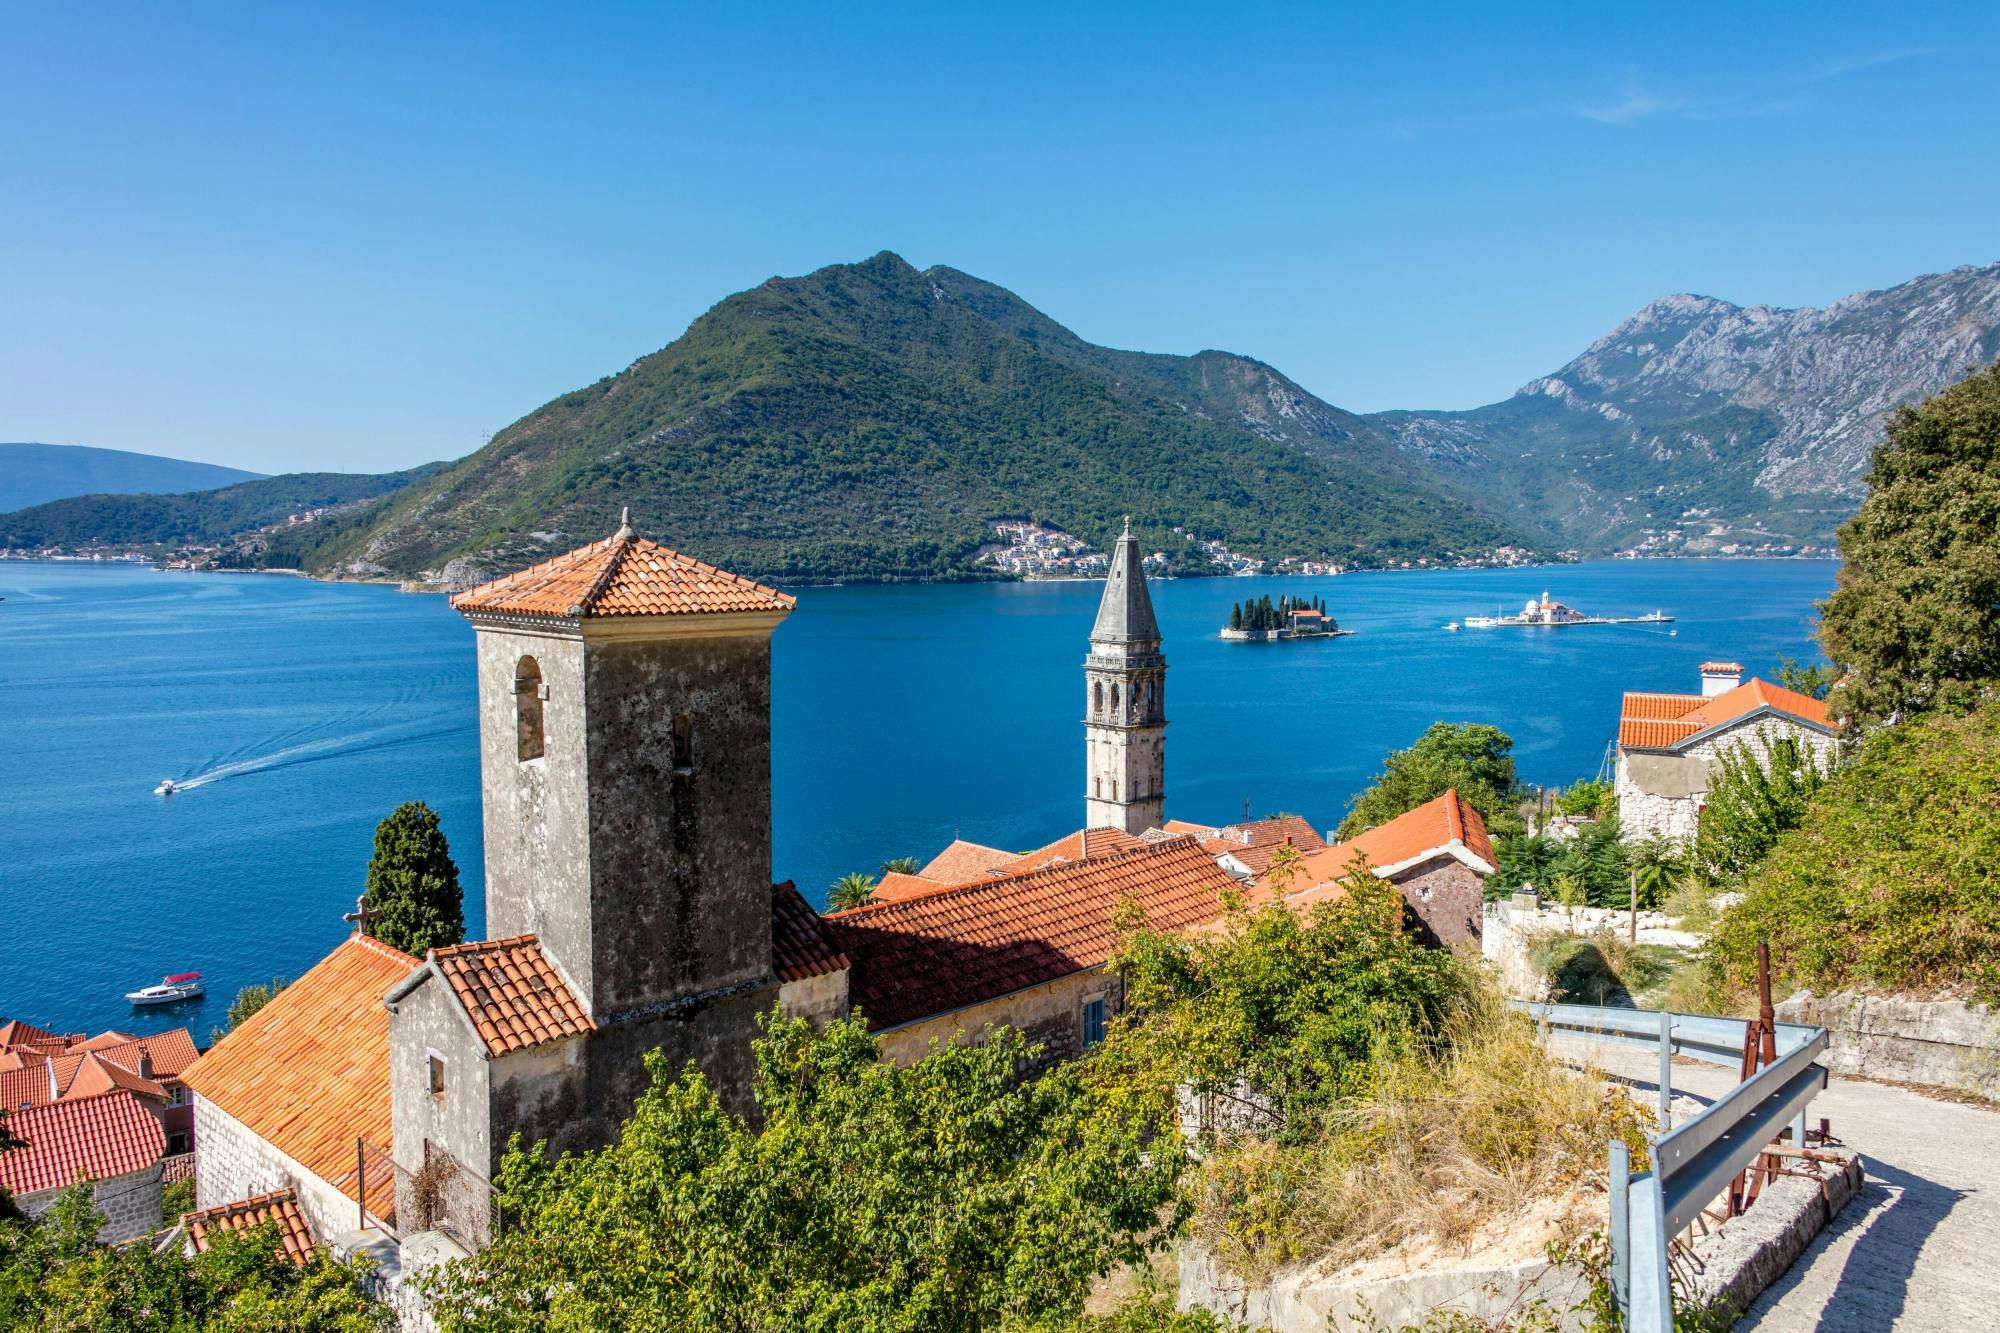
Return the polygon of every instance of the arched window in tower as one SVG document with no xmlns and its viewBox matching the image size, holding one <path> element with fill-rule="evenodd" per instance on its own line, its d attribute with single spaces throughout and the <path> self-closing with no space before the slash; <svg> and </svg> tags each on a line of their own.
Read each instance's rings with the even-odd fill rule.
<svg viewBox="0 0 2000 1333">
<path fill-rule="evenodd" d="M 1102 716 L 1104 709 L 1104 688 L 1101 680 L 1093 683 L 1092 710 L 1094 716 Z"/>
<path fill-rule="evenodd" d="M 1115 715 L 1119 713 L 1121 704 L 1120 688 L 1117 684 L 1113 684 L 1111 691 L 1111 712 Z"/>
<path fill-rule="evenodd" d="M 516 665 L 515 700 L 517 720 L 517 759 L 523 762 L 543 757 L 545 744 L 544 727 L 544 703 L 549 694 L 538 661 L 533 656 L 523 656 Z"/>
</svg>

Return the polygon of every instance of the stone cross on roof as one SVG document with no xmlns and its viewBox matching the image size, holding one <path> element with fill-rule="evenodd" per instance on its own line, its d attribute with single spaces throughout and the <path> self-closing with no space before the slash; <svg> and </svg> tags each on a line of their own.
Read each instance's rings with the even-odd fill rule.
<svg viewBox="0 0 2000 1333">
<path fill-rule="evenodd" d="M 343 914 L 343 920 L 355 923 L 357 934 L 372 935 L 368 926 L 383 913 L 371 907 L 365 893 L 357 898 L 356 908 L 354 912 Z"/>
</svg>

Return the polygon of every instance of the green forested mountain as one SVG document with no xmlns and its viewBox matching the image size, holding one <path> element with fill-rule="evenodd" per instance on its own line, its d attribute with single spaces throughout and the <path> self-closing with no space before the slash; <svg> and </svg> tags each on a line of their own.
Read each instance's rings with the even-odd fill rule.
<svg viewBox="0 0 2000 1333">
<path fill-rule="evenodd" d="M 627 504 L 641 530 L 688 552 L 764 578 L 935 577 L 967 572 L 995 517 L 1034 518 L 1106 542 L 1128 512 L 1148 545 L 1169 550 L 1183 569 L 1206 563 L 1194 540 L 1216 538 L 1245 553 L 1333 558 L 1359 564 L 1473 553 L 1513 540 L 1513 529 L 1439 493 L 1391 446 L 1257 362 L 1216 352 L 1184 358 L 1120 352 L 1087 344 L 1004 290 L 944 267 L 921 272 L 886 252 L 866 262 L 770 282 L 722 301 L 667 347 L 533 412 L 439 476 L 400 495 L 324 557 L 328 566 L 353 574 L 491 571 L 513 567 L 610 531 Z"/>
<path fill-rule="evenodd" d="M 0 546 L 73 546 L 97 542 L 138 545 L 199 543 L 214 544 L 275 523 L 306 510 L 349 505 L 381 498 L 438 472 L 440 463 L 384 475 L 325 473 L 286 474 L 188 494 L 94 494 L 63 499 L 0 515 Z"/>
</svg>

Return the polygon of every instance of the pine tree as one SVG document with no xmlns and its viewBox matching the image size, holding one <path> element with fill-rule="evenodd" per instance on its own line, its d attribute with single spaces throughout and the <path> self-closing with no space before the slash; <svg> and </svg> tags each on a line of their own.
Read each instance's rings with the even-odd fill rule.
<svg viewBox="0 0 2000 1333">
<path fill-rule="evenodd" d="M 365 886 L 373 918 L 368 932 L 385 943 L 421 958 L 431 949 L 461 942 L 465 931 L 462 888 L 437 813 L 421 801 L 402 804 L 378 825 Z"/>
<path fill-rule="evenodd" d="M 1232 630 L 1241 630 L 1243 626 L 1242 608 L 1240 603 L 1233 603 L 1228 627 Z"/>
</svg>

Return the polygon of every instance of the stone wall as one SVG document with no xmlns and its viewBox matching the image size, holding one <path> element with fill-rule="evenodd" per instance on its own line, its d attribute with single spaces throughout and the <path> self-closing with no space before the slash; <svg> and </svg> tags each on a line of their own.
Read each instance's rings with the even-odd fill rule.
<svg viewBox="0 0 2000 1333">
<path fill-rule="evenodd" d="M 490 1134 L 489 1106 L 490 1084 L 499 1062 L 489 1060 L 484 1046 L 446 982 L 427 971 L 423 982 L 394 1002 L 389 1025 L 389 1059 L 393 1136 L 392 1153 L 398 1168 L 397 1226 L 404 1231 L 428 1229 L 445 1206 L 456 1231 L 469 1237 L 486 1235 L 489 1222 L 484 1186 L 462 1181 L 420 1202 L 409 1187 L 427 1161 L 444 1157 L 490 1182 L 496 1147 Z M 434 1095 L 430 1089 L 430 1060 L 435 1055 L 443 1060 L 443 1092 Z"/>
<path fill-rule="evenodd" d="M 202 1146 L 197 1159 L 195 1208 L 203 1209 L 283 1188 L 292 1187 L 316 1239 L 325 1239 L 354 1230 L 359 1216 L 356 1202 L 199 1095 L 195 1103 L 196 1134 Z"/>
<path fill-rule="evenodd" d="M 808 1019 L 816 1028 L 824 1028 L 827 1023 L 846 1016 L 850 1011 L 849 971 L 844 968 L 838 970 L 783 983 L 780 992 L 780 1001 L 786 1013 L 792 1017 Z"/>
<path fill-rule="evenodd" d="M 1723 730 L 1683 750 L 1668 754 L 1620 750 L 1616 766 L 1615 789 L 1619 804 L 1622 836 L 1630 842 L 1656 835 L 1683 841 L 1693 837 L 1718 755 L 1739 745 L 1748 748 L 1762 763 L 1773 742 L 1787 736 L 1801 741 L 1824 767 L 1831 762 L 1836 743 L 1831 735 L 1765 714 Z"/>
<path fill-rule="evenodd" d="M 1033 1070 L 1080 1055 L 1083 1049 L 1083 1005 L 1091 1000 L 1104 999 L 1107 1021 L 1122 1007 L 1123 991 L 1119 979 L 1098 969 L 1091 969 L 944 1015 L 911 1023 L 879 1034 L 881 1057 L 906 1065 L 926 1055 L 931 1041 L 947 1042 L 959 1035 L 977 1042 L 989 1027 L 1012 1026 L 1045 1049 Z"/>
<path fill-rule="evenodd" d="M 1478 873 L 1455 858 L 1446 855 L 1390 878 L 1424 928 L 1433 946 L 1449 948 L 1480 943 L 1483 926 L 1484 880 Z"/>
<path fill-rule="evenodd" d="M 2000 1016 L 1988 1008 L 1953 999 L 1925 1000 L 1853 992 L 1821 997 L 1803 991 L 1777 1005 L 1780 1020 L 1824 1027 L 1831 1038 L 1824 1063 L 1835 1073 L 1950 1088 L 1988 1098 L 2000 1098 Z"/>
<path fill-rule="evenodd" d="M 154 1233 L 163 1226 L 163 1189 L 161 1164 L 155 1163 L 142 1170 L 97 1181 L 92 1186 L 93 1203 L 105 1220 L 97 1238 L 107 1242 L 123 1242 Z M 31 1218 L 41 1217 L 54 1206 L 63 1190 L 53 1189 L 14 1196 L 14 1202 Z"/>
</svg>

